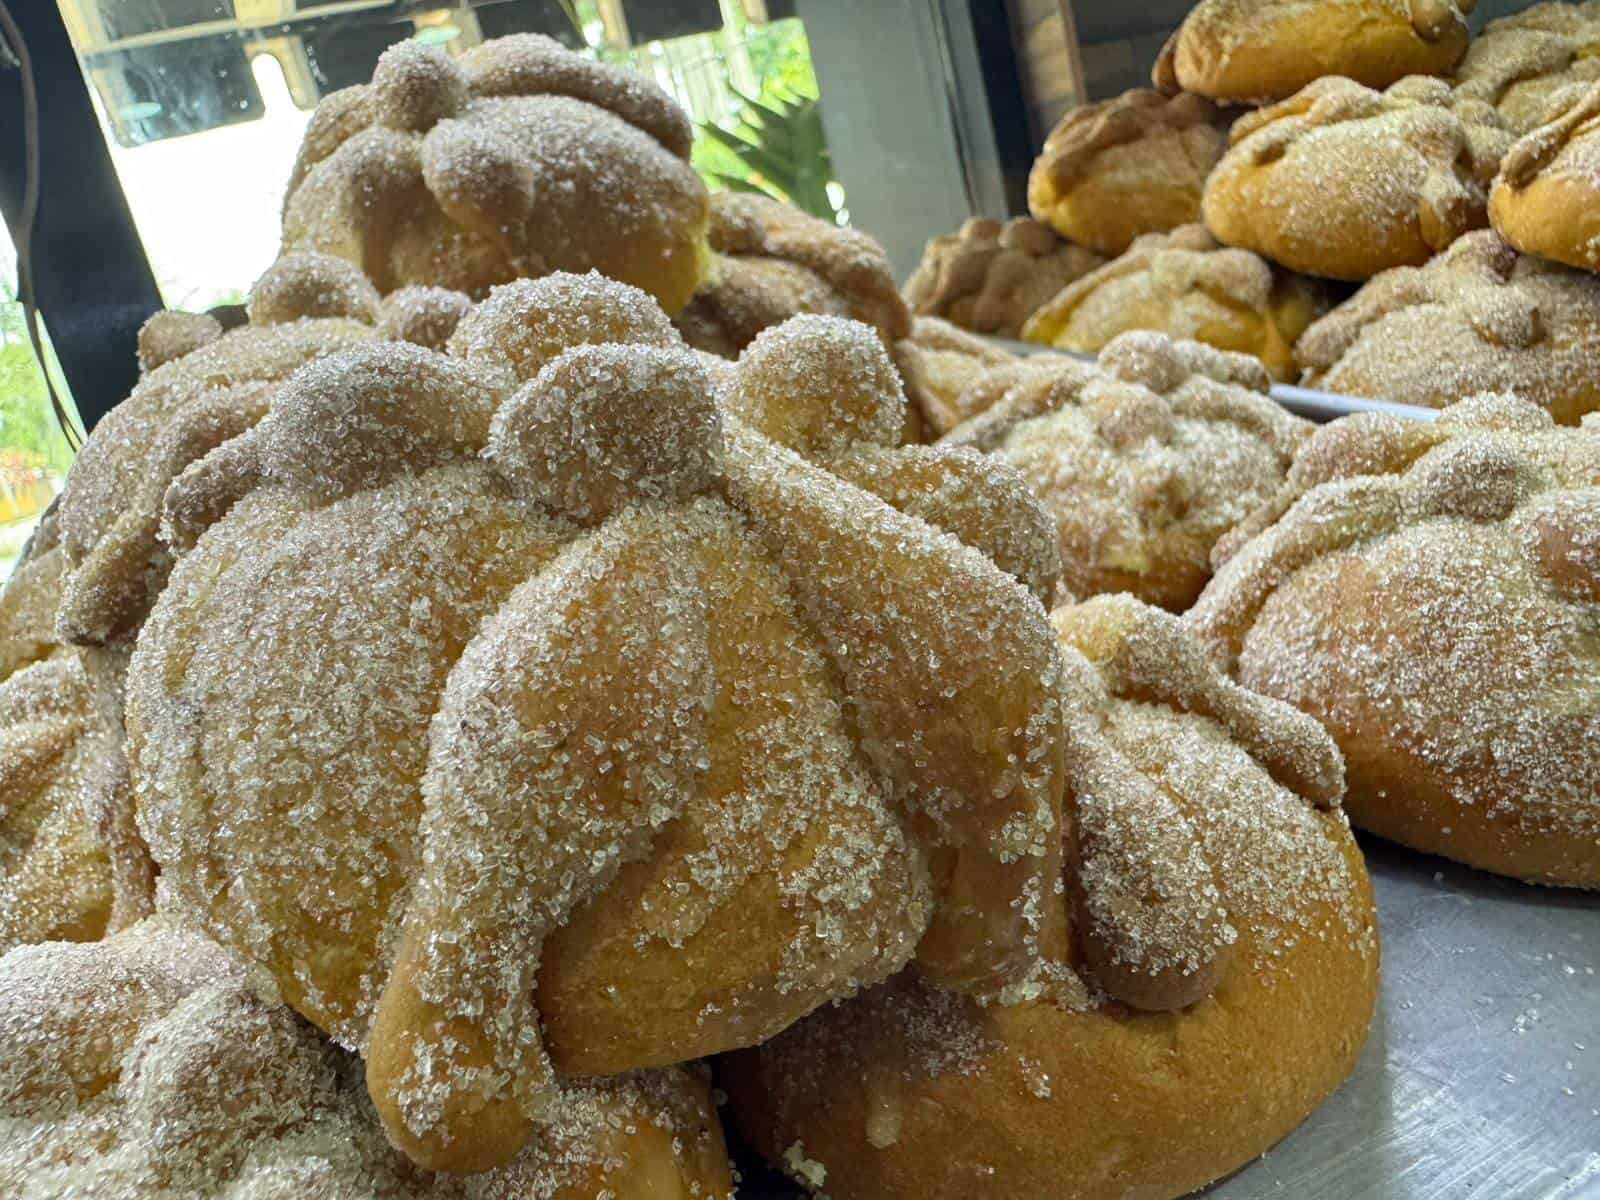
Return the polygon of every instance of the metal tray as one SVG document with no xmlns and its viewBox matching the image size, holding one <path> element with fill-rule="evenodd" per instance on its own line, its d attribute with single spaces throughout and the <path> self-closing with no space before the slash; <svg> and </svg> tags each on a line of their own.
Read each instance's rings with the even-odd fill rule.
<svg viewBox="0 0 1600 1200">
<path fill-rule="evenodd" d="M 1264 1156 L 1198 1195 L 1214 1200 L 1583 1200 L 1600 1196 L 1600 894 L 1530 887 L 1362 836 L 1362 844 L 1375 885 L 1383 943 L 1380 998 L 1368 1041 L 1352 1078 L 1296 1131 Z M 802 1193 L 740 1148 L 743 1200 L 800 1200 Z"/>
</svg>

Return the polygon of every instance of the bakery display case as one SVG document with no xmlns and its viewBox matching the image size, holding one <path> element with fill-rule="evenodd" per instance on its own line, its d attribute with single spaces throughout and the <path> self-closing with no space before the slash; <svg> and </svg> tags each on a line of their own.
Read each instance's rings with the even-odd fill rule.
<svg viewBox="0 0 1600 1200">
<path fill-rule="evenodd" d="M 1600 111 L 1600 0 L 874 0 L 0 0 L 0 310 L 0 1193 L 51 1200 L 347 1196 L 354 1200 L 1023 1200 L 1301 1196 L 1334 1200 L 1568 1200 L 1600 1193 L 1600 245 L 1591 217 Z"/>
</svg>

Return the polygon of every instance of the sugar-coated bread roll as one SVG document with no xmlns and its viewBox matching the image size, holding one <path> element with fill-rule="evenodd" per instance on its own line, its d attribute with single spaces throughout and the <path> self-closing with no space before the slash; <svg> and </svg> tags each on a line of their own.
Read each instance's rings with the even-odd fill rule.
<svg viewBox="0 0 1600 1200">
<path fill-rule="evenodd" d="M 242 961 L 195 933 L 155 917 L 94 945 L 32 945 L 0 957 L 0 1176 L 8 1195 L 45 1200 L 590 1200 L 602 1195 L 637 1200 L 732 1200 L 731 1169 L 705 1076 L 680 1067 L 564 1086 L 527 1152 L 499 1170 L 467 1178 L 419 1171 L 388 1144 L 360 1087 L 359 1060 L 329 1043 L 265 990 Z"/>
<path fill-rule="evenodd" d="M 1310 327 L 1295 347 L 1307 387 L 1441 409 L 1466 396 L 1488 392 L 1508 392 L 1543 406 L 1559 423 L 1571 424 L 1600 407 L 1600 278 L 1516 251 L 1490 229 L 1467 235 L 1422 268 L 1398 268 L 1376 277 L 1350 299 Z"/>
<path fill-rule="evenodd" d="M 1532 882 L 1600 889 L 1600 499 L 1600 431 L 1591 419 L 1578 429 L 1556 427 L 1545 410 L 1511 396 L 1480 396 L 1451 406 L 1432 424 L 1373 414 L 1348 417 L 1323 428 L 1304 446 L 1284 489 L 1218 548 L 1226 561 L 1186 620 L 1245 686 L 1296 705 L 1322 722 L 1343 750 L 1349 773 L 1348 809 L 1355 824 L 1415 848 Z"/>
<path fill-rule="evenodd" d="M 0 593 L 0 880 L 0 953 L 20 944 L 50 940 L 93 940 L 148 913 L 153 881 L 148 860 L 133 828 L 132 802 L 122 750 L 120 680 L 125 651 L 84 650 L 60 643 L 54 627 L 65 565 L 53 509 L 45 515 Z"/>
<path fill-rule="evenodd" d="M 1289 99 L 1241 118 L 1232 129 L 1233 146 L 1207 182 L 1203 209 L 1206 226 L 1224 243 L 1251 249 L 1296 271 L 1361 282 L 1389 268 L 1422 264 L 1467 231 L 1487 225 L 1487 192 L 1513 136 L 1489 104 L 1457 98 L 1445 81 L 1421 77 L 1405 78 L 1381 94 L 1344 77 L 1320 78 Z"/>
<path fill-rule="evenodd" d="M 1073 596 L 1128 592 L 1149 603 L 1180 612 L 1194 600 L 1209 578 L 1212 544 L 1280 487 L 1294 452 L 1312 427 L 1269 399 L 1267 374 L 1254 359 L 1138 331 L 1113 339 L 1093 366 L 1060 356 L 1040 356 L 989 373 L 973 384 L 961 407 L 978 413 L 940 444 L 971 446 L 1000 457 L 1020 472 L 1056 523 L 1064 589 Z"/>
<path fill-rule="evenodd" d="M 707 192 L 688 158 L 694 129 L 686 113 L 642 74 L 575 54 L 544 35 L 520 34 L 483 42 L 457 57 L 410 39 L 392 46 L 379 58 L 371 81 L 324 97 L 311 119 L 287 188 L 283 219 L 284 250 L 310 250 L 349 260 L 384 294 L 407 285 L 439 286 L 481 297 L 495 284 L 556 272 L 596 270 L 649 291 L 669 312 L 682 308 L 704 276 Z"/>
<path fill-rule="evenodd" d="M 1154 70 L 1155 86 L 1170 93 L 1182 89 L 1226 103 L 1265 104 L 1286 98 L 1322 76 L 1343 76 L 1379 90 L 1408 75 L 1447 75 L 1461 59 L 1469 43 L 1465 15 L 1475 7 L 1475 0 L 1200 0 L 1164 48 Z"/>
<path fill-rule="evenodd" d="M 1327 289 L 1319 282 L 1276 266 L 1251 251 L 1222 245 L 1202 225 L 1187 225 L 1165 234 L 1149 234 L 1138 239 L 1126 253 L 1063 290 L 1035 313 L 1024 329 L 1025 339 L 1080 353 L 1096 354 L 1120 334 L 1137 330 L 1160 332 L 1178 339 L 1195 341 L 1258 358 L 1274 378 L 1287 381 L 1298 377 L 1292 350 L 1297 339 L 1329 306 Z"/>
<path fill-rule="evenodd" d="M 1551 101 L 1569 86 L 1600 82 L 1600 0 L 1585 0 L 1581 3 L 1549 0 L 1492 22 L 1473 40 L 1454 78 L 1459 95 L 1493 104 L 1513 131 L 1524 134 L 1543 122 Z"/>
<path fill-rule="evenodd" d="M 962 406 L 977 381 L 991 371 L 1015 363 L 1018 357 L 939 318 L 923 316 L 914 318 L 910 334 L 895 344 L 893 353 L 911 406 L 917 412 L 925 437 L 936 440 L 976 414 Z"/>
<path fill-rule="evenodd" d="M 844 316 L 873 326 L 887 346 L 906 335 L 910 316 L 895 284 L 892 267 L 882 246 L 863 232 L 834 225 L 777 200 L 761 196 L 727 192 L 712 196 L 709 237 L 713 257 L 704 281 L 674 321 L 689 346 L 727 358 L 734 358 L 762 331 L 799 314 Z"/>
<path fill-rule="evenodd" d="M 1328 735 L 1303 714 L 1229 684 L 1174 618 L 1124 597 L 1105 597 L 1054 613 L 1066 657 L 1067 789 L 1070 846 L 1061 887 L 1040 901 L 1072 912 L 1073 950 L 1045 984 L 984 1006 L 932 986 L 913 969 L 845 1004 L 820 1010 L 767 1044 L 727 1060 L 728 1110 L 755 1145 L 815 1194 L 839 1200 L 1111 1200 L 1176 1198 L 1240 1167 L 1294 1128 L 1350 1073 L 1365 1038 L 1377 991 L 1378 946 L 1371 886 L 1339 803 L 1343 769 Z"/>
<path fill-rule="evenodd" d="M 970 218 L 958 232 L 929 239 L 922 260 L 905 285 L 905 299 L 915 313 L 942 318 L 956 325 L 983 333 L 1018 339 L 1027 317 L 1064 287 L 1105 261 L 1099 254 L 1060 238 L 1042 221 L 1021 217 L 1003 223 L 989 218 Z"/>
<path fill-rule="evenodd" d="M 758 335 L 735 367 L 686 349 L 667 316 L 643 291 L 597 276 L 555 275 L 500 287 L 458 324 L 446 355 L 401 343 L 364 346 L 314 362 L 290 379 L 262 422 L 189 466 L 166 491 L 162 531 L 178 562 L 142 633 L 129 670 L 129 744 L 144 831 L 174 907 L 271 975 L 290 1006 L 366 1059 L 367 1084 L 389 1137 L 421 1166 L 475 1171 L 514 1160 L 559 1098 L 559 1079 L 670 1064 L 760 1041 L 812 1009 L 916 962 L 949 988 L 984 996 L 1030 977 L 1061 931 L 1033 920 L 1026 904 L 1060 868 L 1056 650 L 1040 601 L 1055 581 L 1049 522 L 1017 477 L 967 452 L 901 446 L 906 399 L 880 337 L 861 323 L 807 315 Z"/>
<path fill-rule="evenodd" d="M 1515 249 L 1592 271 L 1600 270 L 1600 83 L 1574 87 L 1558 95 L 1547 115 L 1549 119 L 1520 139 L 1506 156 L 1490 199 L 1490 217 L 1496 231 Z"/>
<path fill-rule="evenodd" d="M 66 640 L 83 645 L 130 643 L 166 577 L 172 559 L 158 537 L 162 498 L 169 483 L 193 460 L 256 423 L 288 376 L 316 358 L 374 340 L 381 308 L 373 285 L 346 261 L 323 255 L 292 252 L 279 258 L 253 286 L 247 306 L 252 322 L 224 333 L 208 318 L 196 322 L 189 314 L 157 313 L 141 330 L 141 359 L 145 369 L 130 395 L 96 425 L 68 473 L 58 505 L 63 574 L 60 626 Z"/>
<path fill-rule="evenodd" d="M 1226 120 L 1212 102 L 1188 92 L 1169 97 L 1150 89 L 1134 89 L 1110 100 L 1068 110 L 1049 135 L 1030 172 L 1028 198 L 1031 213 L 1067 239 L 1109 256 L 1121 254 L 1140 235 L 1165 231 L 1197 221 L 1204 180 L 1227 149 Z"/>
</svg>

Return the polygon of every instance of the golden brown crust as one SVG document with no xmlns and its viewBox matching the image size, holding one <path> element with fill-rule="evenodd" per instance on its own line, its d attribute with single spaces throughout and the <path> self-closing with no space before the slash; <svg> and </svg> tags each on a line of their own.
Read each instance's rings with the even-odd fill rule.
<svg viewBox="0 0 1600 1200">
<path fill-rule="evenodd" d="M 98 424 L 69 472 L 59 503 L 59 520 L 66 564 L 59 622 L 63 639 L 83 646 L 131 640 L 164 581 L 172 559 L 157 537 L 162 498 L 169 483 L 194 459 L 250 427 L 264 414 L 277 389 L 296 369 L 318 357 L 374 339 L 379 299 L 369 283 L 347 263 L 326 256 L 296 253 L 283 256 L 254 284 L 250 299 L 254 323 L 203 341 L 188 353 L 169 359 L 143 375 L 131 394 Z"/>
<path fill-rule="evenodd" d="M 682 1068 L 568 1085 L 529 1152 L 497 1172 L 469 1179 L 419 1172 L 388 1144 L 362 1093 L 351 1056 L 331 1046 L 260 987 L 241 961 L 194 933 L 154 919 L 91 946 L 41 945 L 0 957 L 0 1176 L 20 1196 L 114 1195 L 121 1200 L 338 1197 L 353 1200 L 590 1200 L 597 1195 L 624 1195 L 645 1200 L 729 1200 L 733 1185 L 721 1132 L 702 1073 Z"/>
<path fill-rule="evenodd" d="M 1181 88 L 1221 102 L 1261 104 L 1283 99 L 1323 76 L 1345 76 L 1371 88 L 1385 88 L 1407 75 L 1446 75 L 1460 61 L 1469 44 L 1465 15 L 1475 7 L 1475 0 L 1200 0 L 1164 49 L 1153 74 L 1157 86 L 1168 92 Z"/>
<path fill-rule="evenodd" d="M 1325 390 L 1439 409 L 1478 392 L 1509 392 L 1542 406 L 1560 423 L 1573 424 L 1600 405 L 1596 366 L 1600 361 L 1600 282 L 1591 274 L 1518 253 L 1491 230 L 1470 233 L 1422 268 L 1398 268 L 1376 277 L 1350 299 L 1310 327 L 1295 346 L 1305 384 Z"/>
<path fill-rule="evenodd" d="M 912 957 L 950 986 L 984 994 L 1033 977 L 1064 933 L 1026 904 L 1059 869 L 1056 650 L 1038 600 L 935 521 L 1003 557 L 1042 591 L 1047 537 L 1025 537 L 1034 504 L 1014 479 L 947 452 L 896 449 L 905 402 L 879 337 L 859 323 L 805 316 L 763 334 L 717 384 L 644 293 L 593 275 L 550 277 L 502 288 L 457 327 L 448 357 L 397 345 L 360 349 L 299 371 L 258 426 L 185 470 L 166 496 L 169 543 L 187 547 L 134 655 L 130 730 L 144 826 L 175 902 L 274 976 L 292 1006 L 367 1055 L 368 1083 L 390 1135 L 421 1163 L 478 1169 L 517 1152 L 552 1099 L 555 1072 L 612 1072 L 758 1042 L 818 1004 L 885 977 Z M 903 514 L 824 469 L 848 466 L 908 510 Z M 298 682 L 309 659 L 328 683 L 314 698 Z M 219 872 L 249 885 L 217 889 Z"/>
<path fill-rule="evenodd" d="M 1119 255 L 1142 234 L 1165 231 L 1199 220 L 1200 198 L 1206 178 L 1227 147 L 1226 121 L 1213 103 L 1188 92 L 1169 97 L 1149 89 L 1134 89 L 1105 102 L 1071 109 L 1050 133 L 1030 173 L 1028 195 L 1030 212 L 1065 238 L 1106 255 Z"/>
<path fill-rule="evenodd" d="M 1220 536 L 1277 490 L 1298 443 L 1311 427 L 1269 400 L 1267 374 L 1254 359 L 1151 333 L 1130 333 L 1113 340 L 1095 366 L 1061 358 L 1037 358 L 991 372 L 976 384 L 962 406 L 980 412 L 941 443 L 972 446 L 997 455 L 1019 470 L 1057 523 L 1065 589 L 1076 597 L 1127 590 L 1150 603 L 1181 612 L 1195 599 L 1209 577 L 1211 547 Z"/>
<path fill-rule="evenodd" d="M 918 422 L 920 436 L 910 440 L 931 440 L 946 434 L 975 414 L 963 408 L 961 403 L 978 379 L 994 369 L 1017 362 L 1016 356 L 939 318 L 919 316 L 913 320 L 910 335 L 895 344 L 893 353 L 910 406 Z"/>
<path fill-rule="evenodd" d="M 1019 337 L 1023 324 L 1036 309 L 1070 283 L 1104 262 L 1099 254 L 1061 239 L 1046 225 L 1031 218 L 1015 218 L 1006 223 L 984 218 L 971 218 L 955 233 L 929 239 L 920 262 L 903 289 L 906 300 L 916 314 L 943 318 L 960 327 L 1011 338 Z"/>
<path fill-rule="evenodd" d="M 1297 271 L 1360 282 L 1392 267 L 1422 264 L 1467 231 L 1487 225 L 1487 191 L 1513 136 L 1490 105 L 1457 97 L 1443 80 L 1409 77 L 1379 93 L 1343 77 L 1319 79 L 1285 101 L 1241 118 L 1233 129 L 1233 147 L 1207 181 L 1203 210 L 1207 226 L 1222 242 L 1251 249 Z"/>
<path fill-rule="evenodd" d="M 60 643 L 55 627 L 65 560 L 52 508 L 42 519 L 26 552 L 0 591 L 0 797 L 0 953 L 16 945 L 54 939 L 91 941 L 148 913 L 154 895 L 149 859 L 134 829 L 121 734 L 121 680 L 126 651 L 80 650 Z"/>
<path fill-rule="evenodd" d="M 1585 86 L 1600 79 L 1600 60 L 1595 57 L 1600 45 L 1600 3 L 1590 0 L 1580 3 L 1549 1 L 1492 22 L 1473 40 L 1454 78 L 1459 95 L 1495 105 L 1511 130 L 1523 135 L 1546 121 L 1549 107 L 1558 94 L 1575 85 Z"/>
<path fill-rule="evenodd" d="M 1149 330 L 1257 357 L 1275 378 L 1288 381 L 1297 377 L 1293 354 L 1294 341 L 1328 308 L 1327 290 L 1320 283 L 1274 266 L 1251 251 L 1223 246 L 1200 224 L 1139 238 L 1125 254 L 1070 285 L 1036 312 L 1022 331 L 1025 339 L 1085 354 L 1096 354 L 1116 337 L 1132 330 Z"/>
<path fill-rule="evenodd" d="M 764 1046 L 732 1057 L 724 1074 L 741 1128 L 763 1152 L 815 1192 L 844 1200 L 937 1200 L 991 1193 L 1021 1200 L 1178 1196 L 1238 1167 L 1292 1129 L 1351 1071 L 1371 1016 L 1377 987 L 1377 942 L 1370 883 L 1336 802 L 1343 782 L 1337 752 L 1317 724 L 1277 703 L 1228 686 L 1174 618 L 1116 596 L 1055 613 L 1069 668 L 1068 799 L 1075 826 L 1091 826 L 1108 861 L 1069 852 L 1063 902 L 1074 904 L 1081 953 L 1051 993 L 978 1008 L 906 973 L 855 1000 L 814 1014 Z M 1104 992 L 1131 986 L 1158 1011 L 1140 1012 Z M 1106 971 L 1107 958 L 1121 952 L 1123 969 Z"/>
<path fill-rule="evenodd" d="M 1600 269 L 1600 217 L 1597 213 L 1597 180 L 1600 176 L 1600 84 L 1589 87 L 1578 86 L 1561 93 L 1547 114 L 1548 120 L 1518 141 L 1506 156 L 1490 199 L 1490 216 L 1496 231 L 1511 245 L 1525 252 L 1593 271 Z"/>
<path fill-rule="evenodd" d="M 674 322 L 691 347 L 729 358 L 735 357 L 763 330 L 802 313 L 848 317 L 873 326 L 888 346 L 908 332 L 909 315 L 895 285 L 892 268 L 881 245 L 862 232 L 833 225 L 768 197 L 724 192 L 712 196 L 709 241 L 715 256 L 707 277 Z"/>
<path fill-rule="evenodd" d="M 141 372 L 151 371 L 169 361 L 187 354 L 217 339 L 223 332 L 221 325 L 211 315 L 165 310 L 147 319 L 138 332 L 138 358 Z"/>
<path fill-rule="evenodd" d="M 456 59 L 415 42 L 400 42 L 380 58 L 371 84 L 331 94 L 312 119 L 286 195 L 283 230 L 285 250 L 311 250 L 349 260 L 384 293 L 409 284 L 447 287 L 480 297 L 496 284 L 557 270 L 596 270 L 648 289 L 671 312 L 683 306 L 703 276 L 708 197 L 687 159 L 692 130 L 684 112 L 640 75 L 568 52 L 551 39 L 527 33 L 485 42 Z"/>
<path fill-rule="evenodd" d="M 1317 433 L 1284 490 L 1249 527 L 1260 533 L 1237 547 L 1187 619 L 1246 685 L 1295 704 L 1322 721 L 1342 746 L 1350 774 L 1349 809 L 1356 823 L 1411 846 L 1529 881 L 1600 888 L 1600 657 L 1593 648 L 1593 626 L 1600 612 L 1600 439 L 1592 428 L 1561 429 L 1540 409 L 1510 397 L 1488 396 L 1449 407 L 1432 426 L 1370 416 L 1348 418 Z"/>
</svg>

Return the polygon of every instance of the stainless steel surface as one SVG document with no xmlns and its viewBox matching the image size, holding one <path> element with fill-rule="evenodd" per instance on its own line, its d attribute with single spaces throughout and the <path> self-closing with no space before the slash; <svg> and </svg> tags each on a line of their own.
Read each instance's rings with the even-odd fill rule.
<svg viewBox="0 0 1600 1200">
<path fill-rule="evenodd" d="M 1283 384 L 1273 384 L 1271 395 L 1287 409 L 1316 422 L 1323 423 L 1357 412 L 1385 412 L 1412 419 L 1432 421 L 1437 417 L 1437 410 L 1387 401 L 1361 398 Z M 987 337 L 993 344 L 1012 353 L 1029 357 L 1047 354 L 1061 355 L 1083 361 L 1093 361 L 1093 356 L 1023 341 L 998 337 Z"/>
<path fill-rule="evenodd" d="M 1600 1196 L 1600 895 L 1529 887 L 1364 837 L 1363 846 L 1376 889 L 1383 942 L 1382 979 L 1378 1009 L 1363 1054 L 1351 1079 L 1302 1126 L 1266 1155 L 1201 1194 L 1208 1200 L 1583 1200 Z M 740 1194 L 750 1200 L 798 1200 L 798 1191 L 753 1167 Z M 972 1200 L 1006 1200 L 1000 1193 Z"/>
<path fill-rule="evenodd" d="M 1432 421 L 1438 416 L 1438 410 L 1381 400 L 1375 400 L 1318 391 L 1290 385 L 1273 384 L 1271 395 L 1290 411 L 1318 422 L 1325 422 L 1357 412 L 1385 412 L 1417 420 Z"/>
<path fill-rule="evenodd" d="M 1544 1200 L 1600 1197 L 1600 895 L 1530 887 L 1365 838 L 1363 844 L 1377 893 L 1383 942 L 1382 983 L 1377 1015 L 1355 1074 L 1309 1121 L 1260 1160 L 1204 1193 L 1210 1200 Z"/>
</svg>

